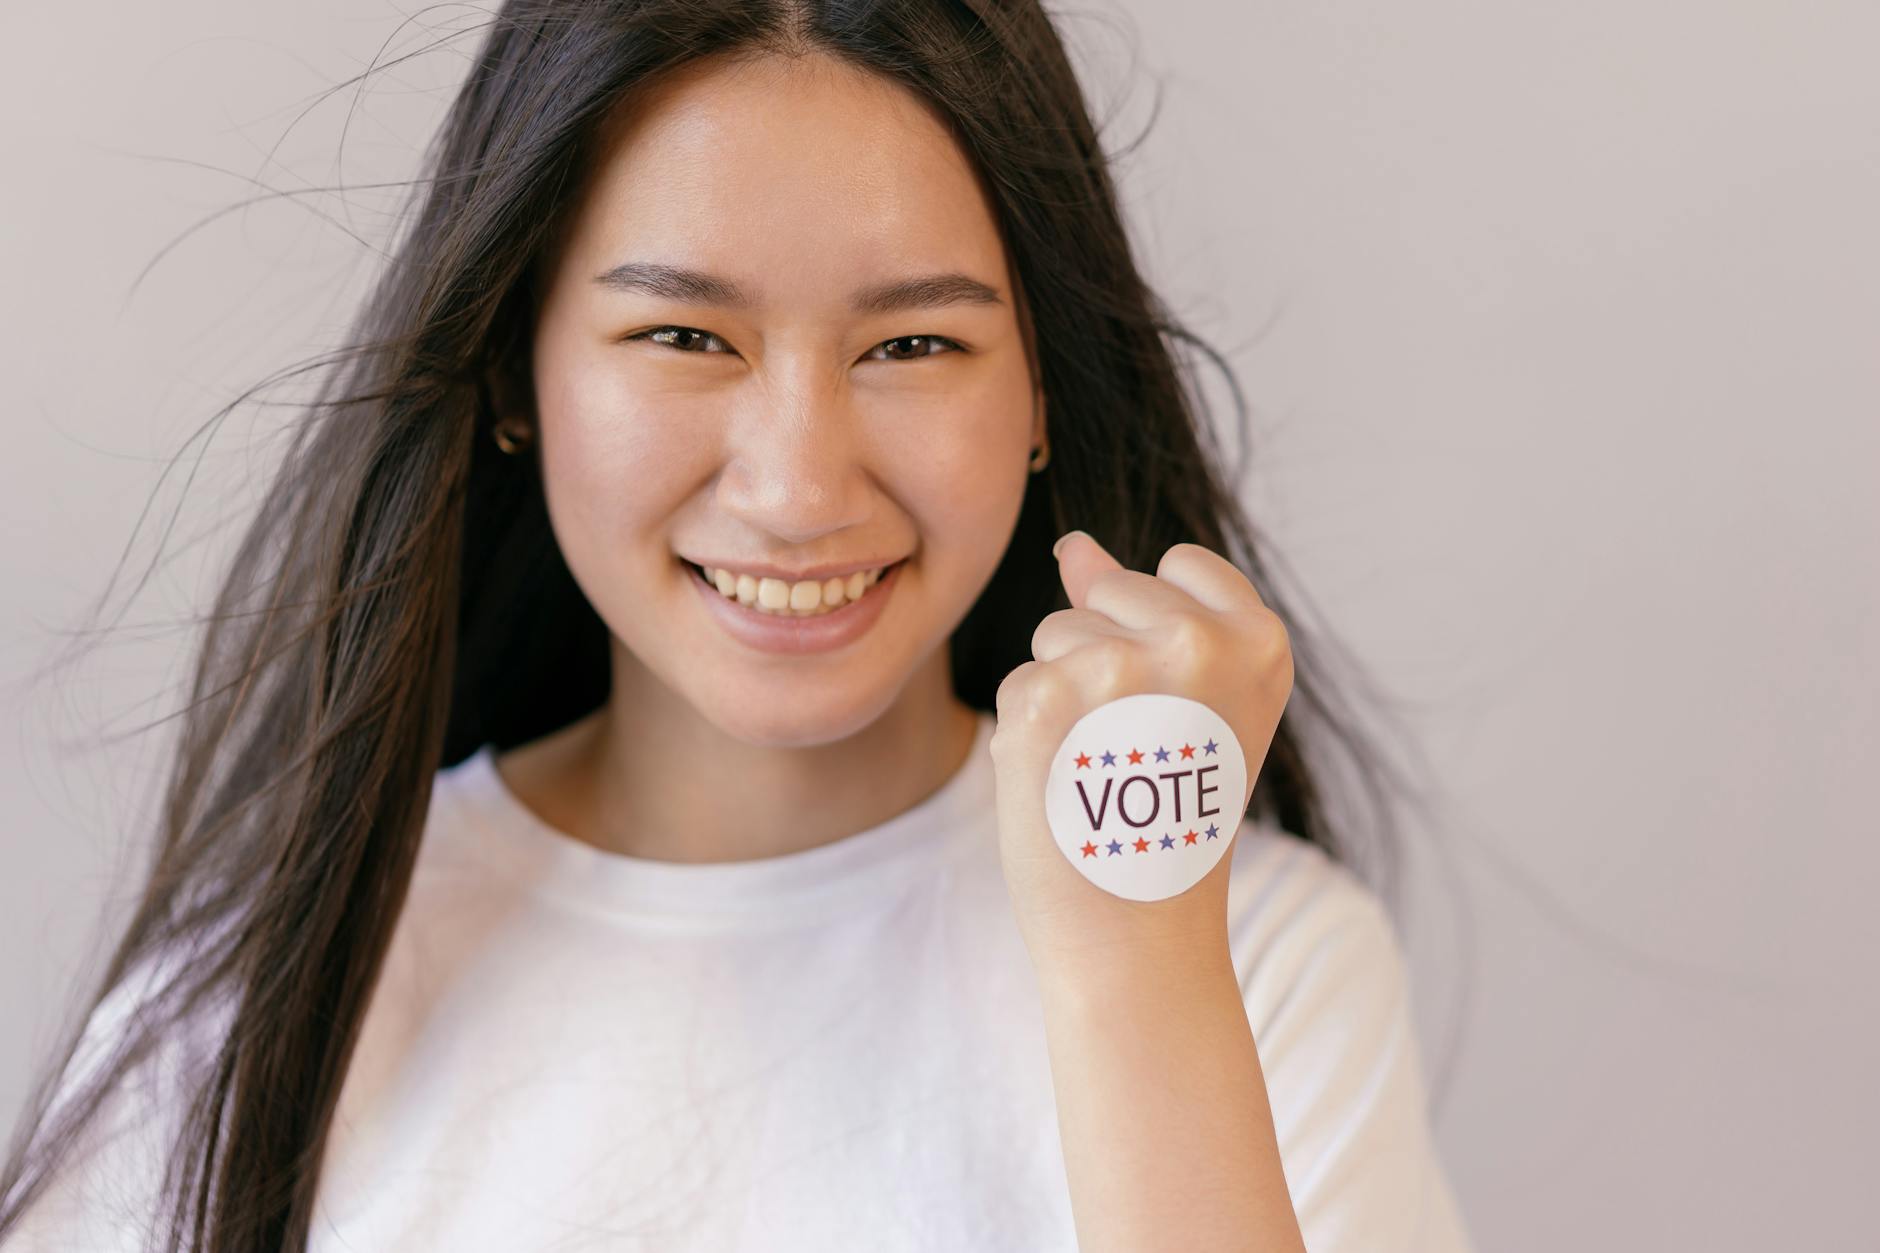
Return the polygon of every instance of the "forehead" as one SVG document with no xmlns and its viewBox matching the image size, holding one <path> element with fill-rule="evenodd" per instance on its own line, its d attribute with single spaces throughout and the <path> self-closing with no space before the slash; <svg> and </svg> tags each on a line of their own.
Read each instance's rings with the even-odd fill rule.
<svg viewBox="0 0 1880 1253">
<path fill-rule="evenodd" d="M 902 86 L 843 62 L 817 57 L 739 62 L 716 59 L 689 64 L 625 101 L 599 133 L 595 160 L 569 236 L 569 263 L 591 274 L 627 258 L 693 266 L 732 277 L 762 302 L 803 299 L 810 290 L 839 293 L 889 272 L 960 269 L 1005 288 L 1005 260 L 992 209 L 964 152 L 931 108 Z"/>
</svg>

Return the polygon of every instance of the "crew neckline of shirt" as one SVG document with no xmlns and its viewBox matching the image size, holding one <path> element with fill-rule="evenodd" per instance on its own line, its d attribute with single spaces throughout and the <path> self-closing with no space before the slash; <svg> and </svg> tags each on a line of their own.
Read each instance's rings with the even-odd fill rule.
<svg viewBox="0 0 1880 1253">
<path fill-rule="evenodd" d="M 822 908 L 847 895 L 863 898 L 935 864 L 994 813 L 994 783 L 988 743 L 996 722 L 991 711 L 977 711 L 974 740 L 963 762 L 940 786 L 909 808 L 880 823 L 820 845 L 780 855 L 724 862 L 686 863 L 645 858 L 595 847 L 545 822 L 513 793 L 495 767 L 495 747 L 487 743 L 446 772 L 446 794 L 460 804 L 463 821 L 445 824 L 474 832 L 474 853 L 512 880 L 542 895 L 621 917 L 737 922 L 799 915 L 806 908 Z"/>
</svg>

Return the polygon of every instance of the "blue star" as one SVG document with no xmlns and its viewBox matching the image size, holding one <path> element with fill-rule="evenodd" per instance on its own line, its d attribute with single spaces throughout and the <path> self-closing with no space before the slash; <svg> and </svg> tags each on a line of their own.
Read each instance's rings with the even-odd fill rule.
<svg viewBox="0 0 1880 1253">
<path fill-rule="evenodd" d="M 1174 842 L 1171 836 L 1165 834 L 1160 841 L 1161 846 L 1165 848 L 1173 847 Z"/>
<path fill-rule="evenodd" d="M 1108 844 L 1108 851 L 1113 855 L 1120 853 L 1121 849 L 1120 843 L 1113 841 Z"/>
<path fill-rule="evenodd" d="M 1114 764 L 1115 758 L 1114 754 L 1106 750 L 1102 755 L 1100 759 L 1105 766 L 1109 766 Z"/>
<path fill-rule="evenodd" d="M 1156 753 L 1156 761 L 1166 761 L 1169 756 L 1168 751 L 1164 748 L 1158 746 Z"/>
<path fill-rule="evenodd" d="M 1205 745 L 1206 752 L 1211 755 L 1215 753 L 1217 747 L 1216 743 L 1211 738 Z"/>
<path fill-rule="evenodd" d="M 1217 827 L 1211 823 L 1206 829 L 1208 839 L 1215 839 L 1218 833 Z"/>
</svg>

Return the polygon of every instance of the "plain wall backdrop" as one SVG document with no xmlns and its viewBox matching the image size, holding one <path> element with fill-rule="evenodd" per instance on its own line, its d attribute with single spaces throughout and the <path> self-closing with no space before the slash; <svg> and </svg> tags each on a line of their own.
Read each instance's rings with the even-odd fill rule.
<svg viewBox="0 0 1880 1253">
<path fill-rule="evenodd" d="M 1132 147 L 1118 172 L 1146 269 L 1176 310 L 1229 356 L 1254 410 L 1249 505 L 1310 601 L 1370 669 L 1420 753 L 1436 819 L 1411 824 L 1406 930 L 1441 1151 L 1482 1250 L 1872 1250 L 1880 868 L 1871 787 L 1880 773 L 1880 242 L 1880 10 L 1869 3 L 1317 3 L 1098 0 L 1054 9 L 1085 67 L 1108 150 Z M 8 21 L 13 57 L 3 85 L 6 447 L 0 458 L 0 652 L 8 741 L 0 762 L 0 1116 L 10 1128 L 32 1073 L 131 897 L 120 872 L 147 829 L 169 727 L 188 651 L 188 626 L 294 412 L 281 392 L 188 442 L 217 410 L 266 373 L 334 344 L 388 233 L 397 196 L 475 44 L 471 6 L 404 9 L 376 0 L 175 0 L 168 4 L 26 5 Z M 56 650 L 124 556 L 117 628 L 79 666 L 59 667 Z M 165 531 L 165 562 L 131 595 Z"/>
</svg>

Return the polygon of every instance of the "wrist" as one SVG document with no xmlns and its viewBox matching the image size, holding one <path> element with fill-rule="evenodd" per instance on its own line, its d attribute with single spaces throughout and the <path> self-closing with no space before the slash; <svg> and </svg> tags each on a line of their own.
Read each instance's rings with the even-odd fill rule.
<svg viewBox="0 0 1880 1253">
<path fill-rule="evenodd" d="M 1238 1002 L 1241 994 L 1224 926 L 1162 931 L 1146 927 L 1129 934 L 1087 939 L 1083 942 L 1039 944 L 1031 947 L 1034 970 L 1047 1011 L 1099 1016 L 1119 1012 L 1137 1012 L 1145 1007 L 1186 1004 L 1212 996 L 1230 995 Z"/>
</svg>

